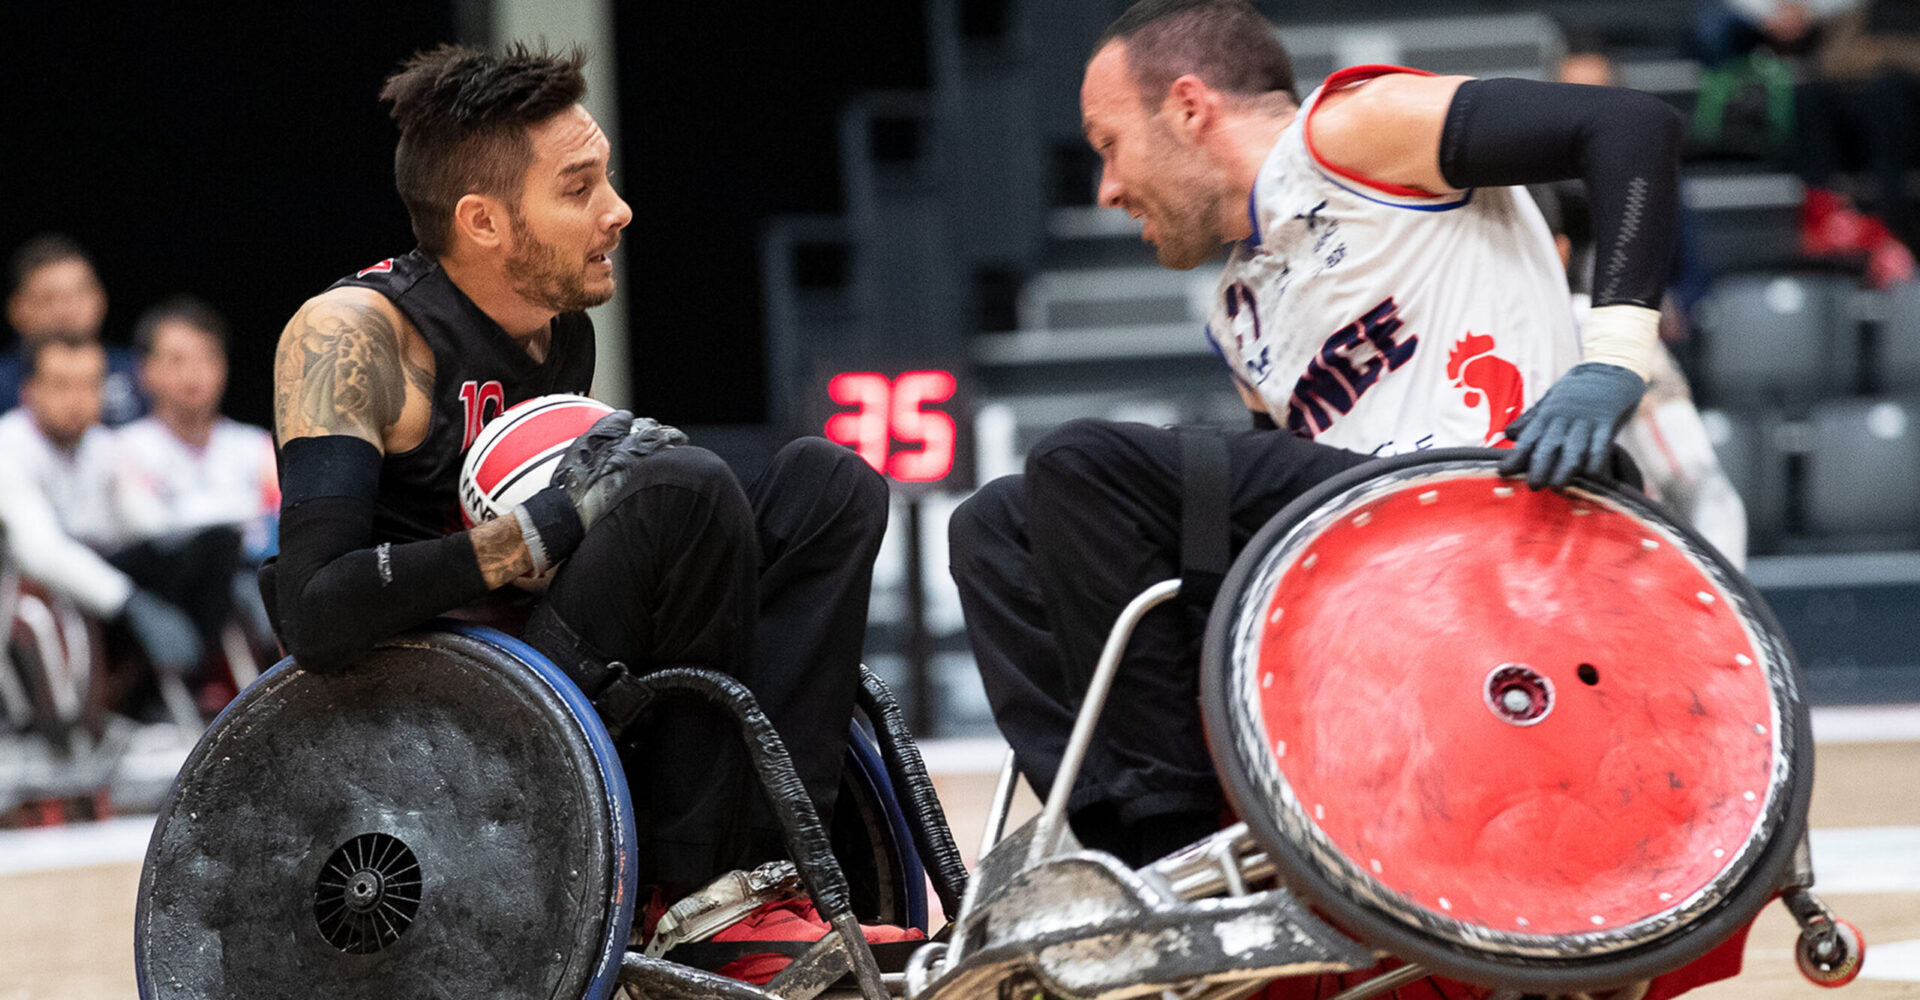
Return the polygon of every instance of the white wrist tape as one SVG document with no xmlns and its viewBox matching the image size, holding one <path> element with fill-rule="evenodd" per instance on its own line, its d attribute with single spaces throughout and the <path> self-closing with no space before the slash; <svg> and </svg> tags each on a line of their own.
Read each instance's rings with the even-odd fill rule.
<svg viewBox="0 0 1920 1000">
<path fill-rule="evenodd" d="M 1592 309 L 1582 327 L 1583 362 L 1599 362 L 1628 369 L 1649 382 L 1658 345 L 1659 310 L 1628 304 L 1615 304 Z"/>
<path fill-rule="evenodd" d="M 552 565 L 547 549 L 525 505 L 521 504 L 511 510 L 520 527 L 522 536 L 532 560 L 533 568 L 530 575 L 537 576 L 546 572 Z"/>
</svg>

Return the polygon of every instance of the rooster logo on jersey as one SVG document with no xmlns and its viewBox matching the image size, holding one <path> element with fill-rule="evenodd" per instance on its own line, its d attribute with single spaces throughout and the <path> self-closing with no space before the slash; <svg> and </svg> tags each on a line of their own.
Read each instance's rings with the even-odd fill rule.
<svg viewBox="0 0 1920 1000">
<path fill-rule="evenodd" d="M 1484 443 L 1491 447 L 1510 448 L 1514 444 L 1501 433 L 1521 411 L 1524 404 L 1524 375 L 1513 363 L 1494 354 L 1496 347 L 1494 337 L 1469 333 L 1451 348 L 1446 371 L 1455 387 L 1465 390 L 1463 401 L 1468 408 L 1478 408 L 1484 399 L 1488 409 L 1488 429 Z"/>
</svg>

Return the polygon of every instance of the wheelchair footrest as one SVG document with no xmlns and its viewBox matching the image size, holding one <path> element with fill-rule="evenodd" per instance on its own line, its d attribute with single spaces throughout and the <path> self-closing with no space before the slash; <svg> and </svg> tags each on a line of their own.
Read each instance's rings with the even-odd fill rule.
<svg viewBox="0 0 1920 1000">
<path fill-rule="evenodd" d="M 1015 870 L 987 861 L 978 869 L 966 911 L 956 924 L 951 946 L 927 945 L 907 971 L 908 997 L 941 1000 L 996 995 L 997 983 L 1028 975 L 1051 993 L 1092 998 L 1121 992 L 1129 996 L 1201 982 L 1246 981 L 1366 968 L 1375 964 L 1373 953 L 1324 924 L 1283 888 L 1230 897 L 1185 900 L 1101 852 L 1081 851 L 1053 856 Z M 1027 851 L 1031 825 L 1002 842 L 992 853 Z"/>
</svg>

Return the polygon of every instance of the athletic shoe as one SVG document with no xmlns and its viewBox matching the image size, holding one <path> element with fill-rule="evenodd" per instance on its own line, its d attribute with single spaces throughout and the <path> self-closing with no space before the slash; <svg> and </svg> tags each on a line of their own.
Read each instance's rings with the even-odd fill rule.
<svg viewBox="0 0 1920 1000">
<path fill-rule="evenodd" d="M 807 897 L 795 866 L 789 860 L 765 864 L 752 871 L 731 871 L 674 904 L 658 917 L 644 951 L 651 957 L 663 957 L 680 944 L 692 942 L 776 942 L 810 944 L 826 936 L 832 930 Z M 790 955 L 772 952 L 748 954 L 724 964 L 714 972 L 758 985 L 765 984 L 793 961 Z M 861 925 L 868 943 L 887 943 L 925 938 L 920 930 L 883 925 Z"/>
</svg>

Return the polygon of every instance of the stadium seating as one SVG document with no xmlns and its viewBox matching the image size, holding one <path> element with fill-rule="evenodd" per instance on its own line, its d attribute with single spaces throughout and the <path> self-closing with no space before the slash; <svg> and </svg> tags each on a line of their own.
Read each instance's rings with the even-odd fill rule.
<svg viewBox="0 0 1920 1000">
<path fill-rule="evenodd" d="M 1729 405 L 1773 405 L 1803 404 L 1849 392 L 1855 385 L 1859 355 L 1857 332 L 1850 305 L 1851 280 L 1837 275 L 1810 273 L 1762 273 L 1731 276 L 1719 282 L 1701 306 L 1703 394 L 1717 403 Z"/>
<path fill-rule="evenodd" d="M 1811 410 L 1803 497 L 1806 527 L 1813 535 L 1878 543 L 1877 547 L 1905 547 L 1920 539 L 1920 401 L 1910 398 L 1869 398 L 1834 399 L 1819 403 Z"/>
</svg>

